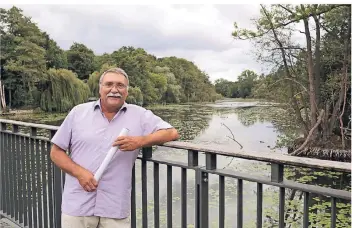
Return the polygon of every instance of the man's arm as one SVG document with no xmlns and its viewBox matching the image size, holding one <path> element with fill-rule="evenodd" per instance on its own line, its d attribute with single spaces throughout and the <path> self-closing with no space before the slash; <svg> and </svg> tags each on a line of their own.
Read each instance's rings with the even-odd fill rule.
<svg viewBox="0 0 352 228">
<path fill-rule="evenodd" d="M 93 191 L 96 189 L 97 183 L 94 178 L 94 175 L 90 172 L 76 163 L 66 154 L 64 150 L 57 146 L 54 143 L 51 149 L 50 156 L 51 159 L 54 163 L 56 165 L 62 170 L 72 176 L 78 179 L 82 187 L 87 191 Z"/>
<path fill-rule="evenodd" d="M 175 128 L 172 128 L 168 129 L 162 129 L 143 137 L 142 138 L 141 147 L 145 147 L 150 146 L 163 144 L 167 142 L 177 140 L 179 137 L 179 135 L 176 129 Z"/>
<path fill-rule="evenodd" d="M 156 145 L 160 145 L 170 141 L 176 140 L 179 138 L 179 134 L 175 128 L 172 128 L 168 129 L 162 129 L 148 135 L 144 136 L 126 136 L 118 137 L 116 141 L 114 142 L 112 146 L 119 146 L 119 149 L 123 151 L 132 151 L 139 148 L 144 147 Z"/>
</svg>

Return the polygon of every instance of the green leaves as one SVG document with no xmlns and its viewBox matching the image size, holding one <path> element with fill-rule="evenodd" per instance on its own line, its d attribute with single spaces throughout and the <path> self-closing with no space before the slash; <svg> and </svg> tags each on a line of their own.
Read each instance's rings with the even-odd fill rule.
<svg viewBox="0 0 352 228">
<path fill-rule="evenodd" d="M 80 44 L 75 42 L 70 48 L 67 52 L 68 68 L 70 70 L 71 70 L 77 74 L 79 79 L 88 79 L 89 75 L 94 71 L 94 54 L 92 50 L 88 48 L 83 44 Z"/>
<path fill-rule="evenodd" d="M 87 101 L 90 94 L 89 88 L 87 84 L 78 79 L 76 74 L 69 70 L 63 69 L 49 69 L 46 75 L 46 79 L 41 81 L 41 88 L 42 88 L 40 100 L 40 106 L 42 110 L 52 112 L 66 112 L 70 110 L 73 106 L 83 103 Z"/>
</svg>

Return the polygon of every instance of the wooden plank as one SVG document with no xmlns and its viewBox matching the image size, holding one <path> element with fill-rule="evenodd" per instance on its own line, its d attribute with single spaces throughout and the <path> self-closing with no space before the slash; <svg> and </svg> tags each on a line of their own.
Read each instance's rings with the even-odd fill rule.
<svg viewBox="0 0 352 228">
<path fill-rule="evenodd" d="M 200 151 L 208 153 L 212 153 L 220 155 L 235 157 L 244 159 L 261 161 L 266 162 L 288 165 L 303 167 L 312 168 L 316 168 L 325 170 L 329 170 L 345 172 L 351 172 L 351 162 L 342 162 L 325 160 L 309 158 L 303 157 L 291 156 L 287 154 L 276 153 L 258 152 L 252 152 L 238 151 L 235 149 L 217 145 L 203 145 L 201 146 L 197 144 L 187 142 L 175 141 L 163 144 L 162 146 L 180 149 L 193 150 Z"/>
<path fill-rule="evenodd" d="M 57 126 L 41 124 L 30 123 L 26 122 L 10 120 L 6 119 L 0 119 L 0 123 L 14 124 L 27 127 L 31 127 L 44 129 L 53 130 L 58 130 L 59 127 Z"/>
</svg>

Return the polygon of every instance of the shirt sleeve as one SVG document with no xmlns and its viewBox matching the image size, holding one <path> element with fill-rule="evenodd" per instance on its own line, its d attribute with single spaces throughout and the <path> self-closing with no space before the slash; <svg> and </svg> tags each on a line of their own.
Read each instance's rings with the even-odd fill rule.
<svg viewBox="0 0 352 228">
<path fill-rule="evenodd" d="M 72 128 L 74 119 L 75 108 L 73 108 L 66 117 L 55 134 L 53 138 L 51 140 L 52 143 L 55 144 L 62 149 L 66 151 L 69 147 L 71 143 L 72 132 Z"/>
<path fill-rule="evenodd" d="M 160 117 L 156 115 L 151 111 L 149 110 L 145 110 L 143 114 L 142 113 L 141 121 L 143 129 L 143 135 L 147 135 L 155 132 L 162 129 L 169 129 L 174 127 L 168 123 L 160 118 Z"/>
</svg>

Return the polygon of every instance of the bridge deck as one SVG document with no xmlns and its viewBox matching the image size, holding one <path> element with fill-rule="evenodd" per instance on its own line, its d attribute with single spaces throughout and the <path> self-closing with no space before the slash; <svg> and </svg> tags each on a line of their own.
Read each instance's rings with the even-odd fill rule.
<svg viewBox="0 0 352 228">
<path fill-rule="evenodd" d="M 20 227 L 8 219 L 7 218 L 3 218 L 1 219 L 0 220 L 0 228 L 20 228 Z"/>
</svg>

